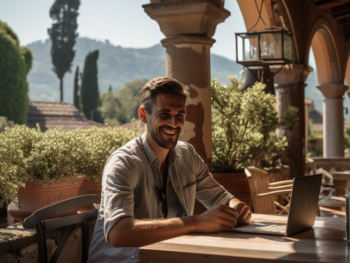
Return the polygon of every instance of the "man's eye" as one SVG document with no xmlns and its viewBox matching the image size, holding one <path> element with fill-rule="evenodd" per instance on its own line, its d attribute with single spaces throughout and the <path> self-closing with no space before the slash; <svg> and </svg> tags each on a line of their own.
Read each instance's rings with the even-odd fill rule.
<svg viewBox="0 0 350 263">
<path fill-rule="evenodd" d="M 168 117 L 168 114 L 167 113 L 163 113 L 162 112 L 161 117 Z"/>
<path fill-rule="evenodd" d="M 179 119 L 183 119 L 185 117 L 183 116 L 185 115 L 181 114 L 177 116 Z"/>
</svg>

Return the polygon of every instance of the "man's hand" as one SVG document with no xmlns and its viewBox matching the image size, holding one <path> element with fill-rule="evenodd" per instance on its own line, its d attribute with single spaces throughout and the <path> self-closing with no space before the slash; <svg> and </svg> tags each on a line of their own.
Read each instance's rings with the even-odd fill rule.
<svg viewBox="0 0 350 263">
<path fill-rule="evenodd" d="M 239 216 L 237 221 L 238 225 L 248 224 L 251 218 L 251 212 L 249 207 L 243 202 L 236 198 L 234 198 L 229 201 L 228 206 L 236 210 Z"/>
<path fill-rule="evenodd" d="M 208 233 L 213 232 L 228 231 L 232 228 L 237 225 L 237 221 L 239 217 L 239 215 L 235 209 L 224 205 L 219 205 L 197 216 L 193 216 L 194 220 L 195 220 L 194 224 L 196 228 L 196 232 L 203 232 Z"/>
</svg>

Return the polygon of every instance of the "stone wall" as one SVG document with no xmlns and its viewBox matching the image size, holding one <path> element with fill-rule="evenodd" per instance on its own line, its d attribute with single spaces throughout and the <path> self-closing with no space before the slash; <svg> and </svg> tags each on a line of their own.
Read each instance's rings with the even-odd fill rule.
<svg viewBox="0 0 350 263">
<path fill-rule="evenodd" d="M 0 263 L 36 263 L 38 260 L 38 247 L 36 241 L 36 234 L 35 229 L 24 229 L 20 224 L 15 224 L 15 225 L 0 229 Z M 77 225 L 70 235 L 58 261 L 60 263 L 76 263 L 81 262 L 81 231 L 79 226 Z M 54 252 L 56 246 L 60 239 L 61 233 L 63 229 L 57 229 L 50 231 L 46 231 L 48 254 L 49 260 Z M 91 239 L 95 223 L 95 220 L 90 222 L 89 232 L 90 236 L 89 239 L 91 242 Z"/>
</svg>

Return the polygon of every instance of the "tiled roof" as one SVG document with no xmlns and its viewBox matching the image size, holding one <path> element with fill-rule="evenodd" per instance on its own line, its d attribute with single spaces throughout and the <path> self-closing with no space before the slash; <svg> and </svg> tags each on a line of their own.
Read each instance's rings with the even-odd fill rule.
<svg viewBox="0 0 350 263">
<path fill-rule="evenodd" d="M 73 105 L 68 103 L 60 102 L 51 102 L 37 101 L 33 101 L 29 103 L 27 118 L 27 125 L 32 128 L 35 128 L 38 122 L 43 132 L 48 129 L 61 127 L 68 131 L 78 129 L 87 129 L 95 126 L 100 127 L 105 127 L 105 125 L 89 120 L 79 112 L 77 108 Z"/>
<path fill-rule="evenodd" d="M 307 105 L 313 105 L 314 103 L 315 102 L 311 99 L 307 98 L 305 98 L 304 103 Z"/>
</svg>

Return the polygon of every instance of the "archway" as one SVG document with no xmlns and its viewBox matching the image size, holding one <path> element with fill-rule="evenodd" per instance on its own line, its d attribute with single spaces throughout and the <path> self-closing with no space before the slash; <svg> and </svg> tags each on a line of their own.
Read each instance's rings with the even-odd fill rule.
<svg viewBox="0 0 350 263">
<path fill-rule="evenodd" d="M 308 47 L 309 47 L 305 61 L 309 64 L 309 55 L 311 48 L 314 54 L 317 77 L 318 84 L 316 86 L 323 94 L 322 102 L 323 106 L 323 157 L 342 157 L 344 154 L 344 138 L 343 129 L 344 125 L 343 104 L 343 94 L 346 89 L 341 78 L 339 59 L 334 39 L 326 20 L 320 19 L 315 23 L 311 32 Z M 314 100 L 318 98 L 310 98 Z"/>
</svg>

